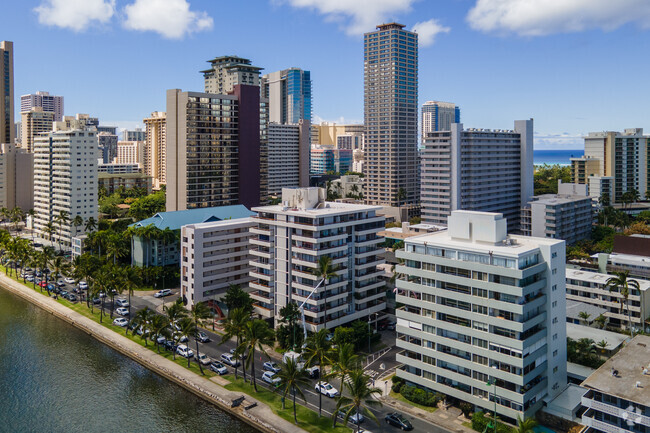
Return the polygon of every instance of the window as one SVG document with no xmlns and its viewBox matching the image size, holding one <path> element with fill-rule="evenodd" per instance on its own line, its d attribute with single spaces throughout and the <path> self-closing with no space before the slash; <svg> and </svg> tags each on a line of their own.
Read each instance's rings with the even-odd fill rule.
<svg viewBox="0 0 650 433">
<path fill-rule="evenodd" d="M 555 269 L 552 269 L 552 275 L 556 275 L 557 273 L 557 268 L 553 268 Z"/>
<path fill-rule="evenodd" d="M 472 304 L 472 311 L 475 313 L 486 315 L 488 314 L 488 311 L 486 306 L 483 306 L 474 304 L 473 306 Z"/>
<path fill-rule="evenodd" d="M 488 347 L 488 344 L 486 340 L 481 339 L 474 337 L 472 340 L 472 344 L 479 347 L 486 348 Z"/>
<path fill-rule="evenodd" d="M 552 291 L 556 291 L 557 289 L 557 285 L 553 285 L 552 287 Z"/>
<path fill-rule="evenodd" d="M 480 364 L 487 365 L 488 365 L 488 359 L 489 358 L 474 354 L 473 357 L 472 361 Z"/>
<path fill-rule="evenodd" d="M 553 373 L 557 373 L 558 372 L 558 368 L 556 365 L 553 369 Z"/>
<path fill-rule="evenodd" d="M 554 258 L 558 257 L 557 256 L 557 252 L 553 252 L 551 257 Z"/>
<path fill-rule="evenodd" d="M 552 337 L 553 341 L 556 341 L 558 337 L 558 335 L 556 332 Z"/>
<path fill-rule="evenodd" d="M 487 324 L 485 323 L 474 321 L 473 324 L 473 328 L 480 331 L 487 332 L 488 332 L 489 328 Z"/>
<path fill-rule="evenodd" d="M 484 289 L 476 288 L 472 288 L 472 294 L 475 296 L 486 298 L 488 297 L 488 291 Z"/>
<path fill-rule="evenodd" d="M 557 357 L 558 353 L 558 350 L 554 350 L 553 353 L 553 357 Z"/>
<path fill-rule="evenodd" d="M 557 324 L 558 322 L 558 318 L 556 317 L 554 317 L 552 321 L 553 324 Z"/>
<path fill-rule="evenodd" d="M 554 308 L 557 307 L 557 301 L 553 301 L 552 303 L 552 307 Z"/>
</svg>

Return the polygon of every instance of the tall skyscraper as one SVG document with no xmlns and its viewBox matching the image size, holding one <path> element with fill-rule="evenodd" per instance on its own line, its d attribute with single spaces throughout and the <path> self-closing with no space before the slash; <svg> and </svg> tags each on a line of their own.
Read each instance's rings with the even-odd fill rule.
<svg viewBox="0 0 650 433">
<path fill-rule="evenodd" d="M 8 143 L 13 144 L 15 140 L 14 109 L 14 89 L 13 66 L 13 42 L 7 41 L 0 41 L 0 143 Z"/>
<path fill-rule="evenodd" d="M 365 160 L 364 171 L 367 181 L 366 203 L 372 204 L 396 206 L 419 203 L 418 162 L 418 133 L 417 129 L 418 105 L 418 37 L 416 33 L 404 30 L 405 25 L 394 23 L 378 25 L 377 31 L 364 34 L 364 111 L 365 135 Z"/>
<path fill-rule="evenodd" d="M 52 131 L 54 120 L 55 122 L 55 113 L 53 112 L 44 111 L 42 107 L 34 107 L 27 111 L 21 112 L 21 130 L 20 147 L 31 153 L 34 148 L 34 138 L 40 133 Z"/>
<path fill-rule="evenodd" d="M 310 71 L 305 71 L 298 68 L 292 68 L 263 75 L 261 79 L 261 87 L 262 97 L 269 99 L 269 121 L 281 124 L 297 124 L 302 118 L 311 121 L 312 115 L 312 84 L 310 76 Z"/>
<path fill-rule="evenodd" d="M 153 185 L 154 189 L 160 189 L 161 185 L 166 185 L 166 130 L 167 120 L 165 112 L 152 112 L 151 117 L 143 119 L 146 129 L 146 137 L 144 151 L 144 172 L 152 177 Z"/>
<path fill-rule="evenodd" d="M 62 121 L 64 113 L 64 100 L 63 96 L 58 96 L 50 95 L 49 92 L 37 91 L 35 94 L 21 95 L 21 112 L 27 112 L 39 106 L 45 112 L 54 113 L 54 121 Z"/>
<path fill-rule="evenodd" d="M 242 85 L 259 86 L 260 82 L 259 78 L 260 72 L 263 68 L 252 65 L 251 60 L 234 56 L 221 56 L 209 61 L 211 68 L 200 72 L 204 74 L 205 84 L 205 92 L 213 94 L 227 94 L 233 91 L 236 85 Z"/>
<path fill-rule="evenodd" d="M 451 129 L 451 123 L 460 123 L 460 107 L 459 107 L 452 103 L 436 101 L 427 101 L 422 107 L 421 132 L 422 139 L 428 132 L 443 131 L 447 131 Z"/>
</svg>

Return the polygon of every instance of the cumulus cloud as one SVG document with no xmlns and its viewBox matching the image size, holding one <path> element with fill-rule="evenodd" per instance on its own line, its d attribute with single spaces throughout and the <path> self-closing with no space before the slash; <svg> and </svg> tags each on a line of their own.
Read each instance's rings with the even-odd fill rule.
<svg viewBox="0 0 650 433">
<path fill-rule="evenodd" d="M 383 23 L 395 19 L 394 14 L 409 12 L 413 3 L 418 0 L 279 0 L 285 2 L 296 8 L 305 8 L 314 10 L 323 15 L 329 20 L 342 22 L 343 26 L 348 34 L 360 34 L 374 30 L 377 24 Z"/>
<path fill-rule="evenodd" d="M 610 31 L 629 23 L 635 23 L 648 29 L 650 18 L 650 2 L 645 0 L 487 0 L 477 0 L 475 6 L 468 12 L 467 21 L 473 29 L 485 32 L 508 33 L 513 33 L 525 36 L 540 36 L 557 33 L 578 32 L 591 29 L 600 29 L 606 31 Z"/>
<path fill-rule="evenodd" d="M 580 149 L 584 147 L 584 139 L 582 135 L 571 134 L 567 132 L 559 133 L 547 133 L 535 131 L 534 136 L 534 143 L 535 149 L 559 150 L 564 149 Z"/>
<path fill-rule="evenodd" d="M 98 22 L 104 24 L 108 22 L 115 13 L 115 0 L 44 0 L 39 6 L 34 9 L 38 16 L 39 23 L 47 25 L 70 29 L 74 31 L 82 31 L 89 27 L 93 22 Z"/>
<path fill-rule="evenodd" d="M 179 39 L 190 33 L 208 30 L 213 27 L 213 19 L 205 12 L 190 11 L 190 3 L 186 0 L 135 0 L 135 2 L 125 7 L 124 11 L 126 18 L 123 25 L 128 29 L 142 31 L 153 31 L 169 39 Z"/>
<path fill-rule="evenodd" d="M 451 29 L 442 25 L 435 19 L 429 19 L 431 20 L 416 23 L 413 27 L 413 31 L 418 32 L 418 42 L 419 46 L 427 46 L 432 45 L 435 41 L 436 36 L 440 33 L 448 33 Z"/>
</svg>

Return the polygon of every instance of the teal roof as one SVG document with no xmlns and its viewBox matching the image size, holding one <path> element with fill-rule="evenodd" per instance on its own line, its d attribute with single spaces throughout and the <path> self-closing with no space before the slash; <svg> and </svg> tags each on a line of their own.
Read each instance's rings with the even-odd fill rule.
<svg viewBox="0 0 650 433">
<path fill-rule="evenodd" d="M 237 219 L 244 218 L 256 215 L 256 213 L 249 210 L 243 205 L 227 206 L 204 208 L 158 213 L 152 217 L 146 219 L 132 224 L 131 227 L 144 227 L 152 224 L 159 229 L 163 230 L 168 227 L 171 230 L 179 230 L 183 225 L 200 223 L 218 221 L 229 219 Z"/>
</svg>

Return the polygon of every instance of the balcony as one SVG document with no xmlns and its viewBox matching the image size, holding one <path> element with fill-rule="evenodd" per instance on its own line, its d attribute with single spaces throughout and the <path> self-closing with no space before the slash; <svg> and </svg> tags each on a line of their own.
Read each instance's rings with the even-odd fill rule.
<svg viewBox="0 0 650 433">
<path fill-rule="evenodd" d="M 602 402 L 593 399 L 593 391 L 590 391 L 581 398 L 582 405 L 587 408 L 623 419 L 625 418 L 634 419 L 636 424 L 640 424 L 650 428 L 650 417 L 648 416 L 628 411 L 622 408 Z"/>
</svg>

